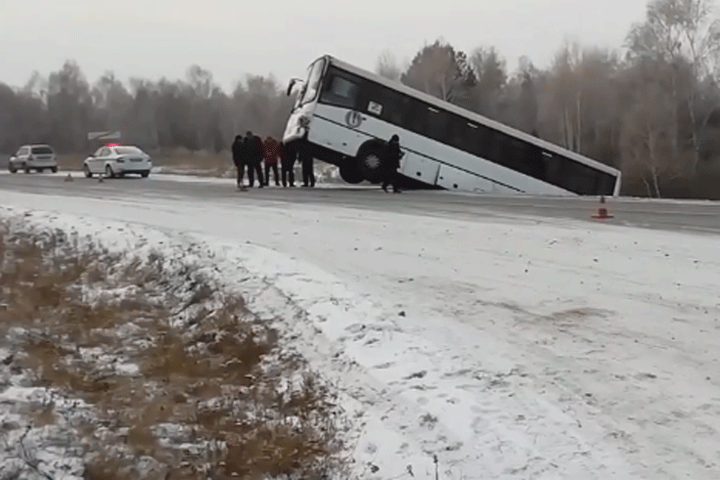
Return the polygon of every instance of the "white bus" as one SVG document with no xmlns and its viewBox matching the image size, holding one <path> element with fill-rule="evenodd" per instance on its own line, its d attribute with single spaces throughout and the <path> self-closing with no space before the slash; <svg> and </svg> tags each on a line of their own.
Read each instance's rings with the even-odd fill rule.
<svg viewBox="0 0 720 480">
<path fill-rule="evenodd" d="M 417 183 L 422 186 L 463 191 L 490 193 L 519 193 L 549 195 L 596 195 L 615 196 L 619 194 L 622 173 L 618 170 L 406 86 L 325 55 L 317 59 L 309 66 L 307 80 L 291 79 L 286 92 L 289 96 L 300 86 L 296 101 L 287 123 L 283 139 L 287 145 L 307 145 L 313 157 L 339 167 L 341 178 L 348 183 L 379 182 L 383 176 L 382 153 L 383 143 L 394 134 L 399 134 L 401 148 L 405 154 L 401 162 L 400 173 L 404 182 Z"/>
</svg>

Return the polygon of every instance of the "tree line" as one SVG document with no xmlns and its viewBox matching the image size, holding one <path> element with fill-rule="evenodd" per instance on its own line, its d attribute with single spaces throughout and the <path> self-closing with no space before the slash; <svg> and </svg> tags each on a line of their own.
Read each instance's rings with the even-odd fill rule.
<svg viewBox="0 0 720 480">
<path fill-rule="evenodd" d="M 627 195 L 720 198 L 720 89 L 718 85 L 720 50 L 720 23 L 714 14 L 712 0 L 650 0 L 644 19 L 632 26 L 621 49 L 598 48 L 568 41 L 560 47 L 549 67 L 537 68 L 529 58 L 522 58 L 513 72 L 494 46 L 481 46 L 467 53 L 440 39 L 422 47 L 407 65 L 400 65 L 389 50 L 381 53 L 375 69 L 379 74 L 621 169 Z M 196 65 L 189 68 L 185 79 L 152 81 L 132 78 L 126 85 L 109 72 L 90 85 L 77 63 L 68 60 L 60 70 L 44 77 L 36 72 L 20 89 L 0 84 L 0 151 L 10 154 L 21 142 L 50 142 L 59 152 L 82 152 L 88 148 L 86 133 L 95 130 L 121 130 L 125 140 L 151 150 L 182 147 L 191 150 L 226 151 L 235 134 L 250 129 L 261 135 L 280 136 L 293 102 L 273 76 L 248 75 L 232 92 L 224 92 L 214 81 L 211 73 Z"/>
</svg>

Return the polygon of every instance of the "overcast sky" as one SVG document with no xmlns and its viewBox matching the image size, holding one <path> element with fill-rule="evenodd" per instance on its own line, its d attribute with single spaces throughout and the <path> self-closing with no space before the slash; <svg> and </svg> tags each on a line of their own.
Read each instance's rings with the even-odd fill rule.
<svg viewBox="0 0 720 480">
<path fill-rule="evenodd" d="M 469 52 L 479 45 L 495 45 L 514 67 L 519 56 L 527 55 L 539 66 L 546 66 L 566 36 L 572 36 L 587 44 L 620 47 L 631 24 L 643 19 L 646 0 L 444 0 L 440 1 L 396 0 L 333 1 L 329 0 L 201 0 L 0 0 L 0 81 L 21 86 L 35 69 L 45 74 L 60 67 L 65 59 L 75 59 L 92 82 L 106 70 L 113 70 L 123 81 L 132 76 L 180 78 L 193 62 L 211 71 L 223 88 L 229 88 L 246 73 L 266 74 L 273 72 L 283 84 L 289 77 L 303 75 L 308 64 L 319 55 L 329 53 L 359 66 L 374 70 L 377 57 L 386 48 L 394 52 L 399 61 L 409 60 L 423 44 L 442 37 L 458 48 Z"/>
</svg>

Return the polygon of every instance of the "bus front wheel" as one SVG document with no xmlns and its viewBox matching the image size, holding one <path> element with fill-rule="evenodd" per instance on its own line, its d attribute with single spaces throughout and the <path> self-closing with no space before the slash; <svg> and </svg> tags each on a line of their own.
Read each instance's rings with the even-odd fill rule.
<svg viewBox="0 0 720 480">
<path fill-rule="evenodd" d="M 345 182 L 351 184 L 358 184 L 364 181 L 364 177 L 358 170 L 355 165 L 349 164 L 347 163 L 340 166 L 339 171 L 341 179 Z"/>
<path fill-rule="evenodd" d="M 382 181 L 384 173 L 383 158 L 383 144 L 373 142 L 364 144 L 359 150 L 357 157 L 357 169 L 364 178 L 366 180 L 373 183 Z"/>
</svg>

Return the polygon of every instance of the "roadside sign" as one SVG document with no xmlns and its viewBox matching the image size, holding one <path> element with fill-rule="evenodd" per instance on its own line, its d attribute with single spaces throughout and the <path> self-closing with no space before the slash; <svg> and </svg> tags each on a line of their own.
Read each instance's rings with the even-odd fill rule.
<svg viewBox="0 0 720 480">
<path fill-rule="evenodd" d="M 121 136 L 121 132 L 117 131 L 103 131 L 101 132 L 90 132 L 86 135 L 88 140 L 98 140 L 102 141 L 111 140 L 120 140 Z"/>
</svg>

